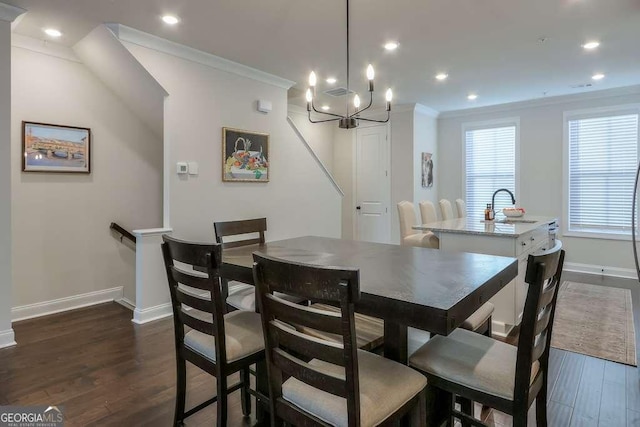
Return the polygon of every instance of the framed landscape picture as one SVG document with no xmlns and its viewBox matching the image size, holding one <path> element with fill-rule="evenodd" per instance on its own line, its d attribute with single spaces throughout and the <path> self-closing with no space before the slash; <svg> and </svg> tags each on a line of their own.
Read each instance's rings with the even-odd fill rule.
<svg viewBox="0 0 640 427">
<path fill-rule="evenodd" d="M 223 181 L 256 182 L 269 182 L 269 135 L 264 133 L 259 133 L 224 127 L 222 134 Z"/>
<path fill-rule="evenodd" d="M 91 129 L 85 128 L 30 122 L 23 121 L 22 146 L 22 171 L 27 172 L 53 172 L 76 173 L 90 173 L 90 165 Z"/>
</svg>

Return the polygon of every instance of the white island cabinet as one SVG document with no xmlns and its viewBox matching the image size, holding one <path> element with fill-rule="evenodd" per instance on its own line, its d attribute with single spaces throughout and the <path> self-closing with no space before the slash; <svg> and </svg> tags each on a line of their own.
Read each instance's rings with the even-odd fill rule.
<svg viewBox="0 0 640 427">
<path fill-rule="evenodd" d="M 433 231 L 440 239 L 440 250 L 446 251 L 469 252 L 519 258 L 518 276 L 497 294 L 491 301 L 496 306 L 492 319 L 493 334 L 505 337 L 514 326 L 519 324 L 521 320 L 527 291 L 527 285 L 524 280 L 528 255 L 538 251 L 548 249 L 554 245 L 553 234 L 549 231 L 556 228 L 557 218 L 527 216 L 520 218 L 516 218 L 512 220 L 480 221 L 476 219 L 456 219 L 415 226 L 414 230 Z"/>
</svg>

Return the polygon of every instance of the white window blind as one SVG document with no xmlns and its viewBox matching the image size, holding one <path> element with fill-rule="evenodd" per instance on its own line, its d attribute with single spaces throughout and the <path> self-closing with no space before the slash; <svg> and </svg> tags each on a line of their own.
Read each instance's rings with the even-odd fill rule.
<svg viewBox="0 0 640 427">
<path fill-rule="evenodd" d="M 635 175 L 638 159 L 638 114 L 621 114 L 567 120 L 569 164 L 568 232 L 575 232 L 624 235 L 631 233 L 632 198 L 634 189 Z"/>
<path fill-rule="evenodd" d="M 484 211 L 487 204 L 491 203 L 492 195 L 497 189 L 506 188 L 516 195 L 516 125 L 505 126 L 468 130 L 465 133 L 466 168 L 465 166 L 467 215 L 474 220 L 484 220 Z M 505 207 L 512 205 L 510 196 L 504 192 L 497 194 L 495 210 L 498 214 Z"/>
</svg>

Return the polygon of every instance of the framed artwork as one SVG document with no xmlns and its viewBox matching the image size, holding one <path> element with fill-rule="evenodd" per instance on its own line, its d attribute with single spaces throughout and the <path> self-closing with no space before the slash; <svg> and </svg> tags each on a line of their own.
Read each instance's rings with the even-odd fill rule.
<svg viewBox="0 0 640 427">
<path fill-rule="evenodd" d="M 30 122 L 22 121 L 22 172 L 41 172 L 90 173 L 91 141 L 91 129 L 85 128 Z"/>
<path fill-rule="evenodd" d="M 222 134 L 223 181 L 250 182 L 269 182 L 269 134 L 253 132 L 224 127 Z"/>
<path fill-rule="evenodd" d="M 433 166 L 432 153 L 423 152 L 421 157 L 422 165 L 422 187 L 427 188 L 431 188 L 433 185 Z"/>
</svg>

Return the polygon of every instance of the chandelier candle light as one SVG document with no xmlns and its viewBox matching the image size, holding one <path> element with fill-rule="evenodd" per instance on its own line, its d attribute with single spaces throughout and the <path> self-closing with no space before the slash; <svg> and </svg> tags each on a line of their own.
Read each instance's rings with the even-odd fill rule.
<svg viewBox="0 0 640 427">
<path fill-rule="evenodd" d="M 361 103 L 360 96 L 356 93 L 353 99 L 353 104 L 356 110 L 351 114 L 349 114 L 349 104 L 347 99 L 346 106 L 346 115 L 340 115 L 318 110 L 315 105 L 317 77 L 313 70 L 309 76 L 309 87 L 306 93 L 307 108 L 309 121 L 312 123 L 320 123 L 334 121 L 339 121 L 339 128 L 346 129 L 356 128 L 361 120 L 370 122 L 385 123 L 389 121 L 390 115 L 392 96 L 391 88 L 386 90 L 386 106 L 387 116 L 385 120 L 378 120 L 362 117 L 361 118 L 360 114 L 371 107 L 373 102 L 374 82 L 375 72 L 373 66 L 369 64 L 366 71 L 366 75 L 368 80 L 368 88 L 370 96 L 370 101 L 366 107 L 360 109 Z M 347 10 L 346 16 L 347 42 L 347 61 L 346 65 L 347 77 L 347 95 L 350 91 L 349 89 L 350 67 L 349 61 L 350 53 L 349 30 L 349 0 L 346 0 Z M 319 120 L 312 120 L 311 113 L 312 110 L 316 113 L 331 117 L 331 118 Z"/>
</svg>

